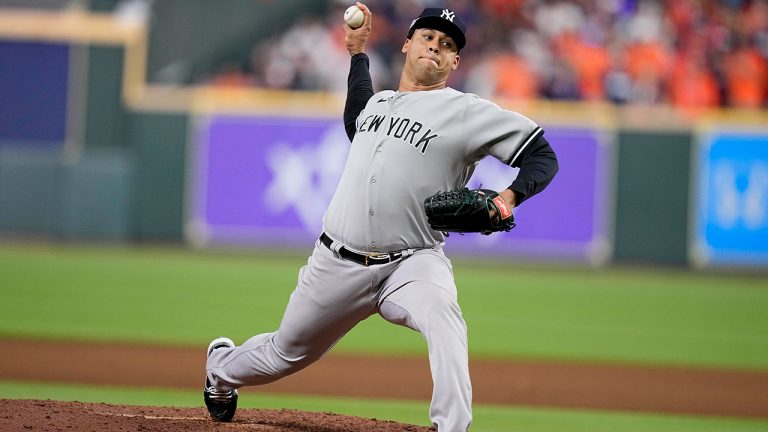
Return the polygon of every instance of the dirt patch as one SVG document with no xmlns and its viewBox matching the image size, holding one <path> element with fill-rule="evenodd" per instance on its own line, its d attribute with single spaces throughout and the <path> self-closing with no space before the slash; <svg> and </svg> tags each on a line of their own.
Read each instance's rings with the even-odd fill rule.
<svg viewBox="0 0 768 432">
<path fill-rule="evenodd" d="M 70 402 L 23 400 L 0 400 L 0 416 L 3 432 L 49 431 L 104 431 L 175 432 L 223 432 L 230 431 L 287 432 L 291 431 L 312 432 L 350 432 L 354 431 L 379 432 L 426 432 L 434 430 L 429 428 L 328 413 L 310 413 L 293 410 L 267 410 L 249 409 L 239 410 L 235 419 L 230 424 L 214 423 L 208 419 L 204 408 L 147 407 Z"/>
<path fill-rule="evenodd" d="M 520 405 L 745 417 L 768 418 L 768 405 L 764 402 L 768 389 L 768 372 L 674 367 L 653 367 L 604 364 L 471 359 L 471 365 L 475 404 Z M 202 390 L 205 347 L 195 348 L 0 339 L 0 379 L 60 382 L 124 386 L 158 387 Z M 403 358 L 330 355 L 303 371 L 272 384 L 241 389 L 241 394 L 252 392 L 400 399 L 430 401 L 432 385 L 427 358 Z"/>
</svg>

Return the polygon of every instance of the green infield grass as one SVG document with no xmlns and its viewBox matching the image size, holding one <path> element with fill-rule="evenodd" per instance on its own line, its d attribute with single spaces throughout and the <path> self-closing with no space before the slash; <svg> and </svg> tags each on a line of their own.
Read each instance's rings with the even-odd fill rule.
<svg viewBox="0 0 768 432">
<path fill-rule="evenodd" d="M 542 408 L 477 405 L 474 410 L 473 432 L 712 432 L 763 432 L 768 430 L 768 421 L 732 418 L 673 416 L 652 414 L 598 411 L 583 411 Z M 135 389 L 12 382 L 0 380 L 0 399 L 41 399 L 138 405 L 200 407 L 201 416 L 205 415 L 200 392 L 179 391 L 162 389 Z M 328 412 L 428 426 L 428 404 L 424 402 L 354 399 L 343 398 L 275 395 L 250 392 L 246 390 L 241 393 L 239 408 L 260 408 L 271 409 L 286 408 L 310 411 Z"/>
<path fill-rule="evenodd" d="M 598 269 L 516 265 L 479 265 L 455 260 L 454 267 L 462 308 L 469 327 L 471 355 L 486 357 L 507 357 L 691 365 L 767 369 L 768 361 L 768 276 L 658 269 Z M 0 335 L 19 337 L 137 342 L 202 346 L 215 336 L 228 335 L 238 343 L 255 334 L 276 329 L 304 258 L 240 253 L 205 253 L 173 248 L 100 248 L 58 245 L 0 245 Z M 417 333 L 387 323 L 376 315 L 355 328 L 335 349 L 339 352 L 409 355 L 426 355 L 425 343 Z"/>
</svg>

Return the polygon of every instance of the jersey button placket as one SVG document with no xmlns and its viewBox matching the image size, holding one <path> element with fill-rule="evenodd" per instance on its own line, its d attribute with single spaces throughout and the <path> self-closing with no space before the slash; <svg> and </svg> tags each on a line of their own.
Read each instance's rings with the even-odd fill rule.
<svg viewBox="0 0 768 432">
<path fill-rule="evenodd" d="M 375 251 L 377 246 L 376 242 L 372 240 L 378 238 L 379 234 L 377 225 L 373 219 L 376 213 L 375 207 L 377 206 L 380 191 L 374 190 L 377 182 L 376 174 L 380 173 L 381 166 L 385 161 L 381 158 L 376 156 L 382 152 L 385 139 L 385 129 L 382 129 L 378 138 L 378 142 L 374 150 L 372 161 L 374 162 L 370 165 L 371 175 L 369 179 L 369 187 L 370 193 L 368 197 L 369 203 L 368 234 L 371 236 L 369 244 L 370 251 Z M 393 107 L 393 100 L 391 97 L 387 105 L 391 114 L 395 114 L 392 109 Z"/>
<path fill-rule="evenodd" d="M 371 203 L 372 205 L 369 209 L 369 216 L 372 217 L 375 215 L 375 211 L 373 207 L 373 203 Z M 374 176 L 371 176 L 370 181 L 371 185 L 374 185 L 377 181 L 375 174 Z M 375 250 L 376 244 L 374 241 L 370 242 L 370 246 L 372 250 Z M 375 223 L 374 222 L 370 222 L 371 232 L 374 236 L 373 229 L 375 225 Z"/>
</svg>

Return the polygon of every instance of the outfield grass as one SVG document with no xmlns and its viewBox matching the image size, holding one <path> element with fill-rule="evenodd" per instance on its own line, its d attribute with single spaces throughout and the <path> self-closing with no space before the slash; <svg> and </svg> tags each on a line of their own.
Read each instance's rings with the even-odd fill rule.
<svg viewBox="0 0 768 432">
<path fill-rule="evenodd" d="M 476 405 L 474 411 L 473 432 L 707 432 L 763 432 L 768 430 L 768 421 L 709 417 L 670 416 L 636 413 L 591 411 Z M 136 389 L 27 383 L 0 381 L 0 398 L 13 399 L 45 399 L 137 405 L 200 407 L 201 417 L 205 413 L 199 392 L 187 392 L 159 389 Z M 427 418 L 428 404 L 419 402 L 296 396 L 269 395 L 242 390 L 239 402 L 240 408 L 263 408 L 270 409 L 287 408 L 303 410 L 328 412 L 389 420 L 426 426 L 430 423 Z"/>
<path fill-rule="evenodd" d="M 455 261 L 454 266 L 463 309 L 470 331 L 470 349 L 473 356 L 547 358 L 768 369 L 768 277 L 634 269 L 600 269 L 530 268 L 520 265 L 483 267 Z M 202 346 L 215 336 L 227 335 L 239 342 L 259 332 L 274 330 L 305 258 L 271 258 L 266 256 L 198 253 L 179 249 L 99 248 L 56 246 L 5 246 L 0 246 L 0 334 L 26 337 L 143 342 Z M 336 348 L 337 352 L 423 354 L 427 353 L 420 335 L 373 317 L 353 330 Z"/>
<path fill-rule="evenodd" d="M 590 360 L 768 369 L 768 277 L 627 269 L 600 269 L 530 268 L 520 265 L 490 267 L 454 262 L 460 299 L 470 332 L 470 348 L 473 356 Z M 46 338 L 119 341 L 201 346 L 222 333 L 241 341 L 255 333 L 275 329 L 304 258 L 199 253 L 177 249 L 121 249 L 54 246 L 5 246 L 0 246 L 0 335 Z M 476 406 L 473 431 L 576 432 L 754 432 L 768 430 L 768 421 L 492 406 Z M 153 405 L 200 406 L 200 393 L 153 389 L 132 389 L 9 382 L 0 381 L 0 398 L 28 398 Z M 325 411 L 427 425 L 428 403 L 337 398 L 264 395 L 244 390 L 240 406 Z M 417 334 L 374 317 L 354 329 L 334 350 L 345 352 L 425 355 L 424 343 Z"/>
</svg>

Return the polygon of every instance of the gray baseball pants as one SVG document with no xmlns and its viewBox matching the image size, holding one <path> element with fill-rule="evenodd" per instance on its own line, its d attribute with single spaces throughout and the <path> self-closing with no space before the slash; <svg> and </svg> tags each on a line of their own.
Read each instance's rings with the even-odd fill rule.
<svg viewBox="0 0 768 432">
<path fill-rule="evenodd" d="M 439 432 L 466 432 L 471 424 L 471 386 L 469 374 L 466 325 L 460 309 L 450 261 L 440 249 L 417 250 L 413 255 L 390 263 L 367 267 L 339 257 L 318 241 L 308 263 L 300 270 L 296 289 L 292 293 L 277 332 L 256 335 L 238 347 L 216 349 L 206 362 L 207 375 L 212 385 L 221 390 L 229 390 L 248 385 L 266 384 L 296 372 L 316 361 L 356 324 L 376 313 L 391 322 L 420 332 L 427 342 L 433 385 L 433 393 L 430 409 L 430 419 Z"/>
</svg>

